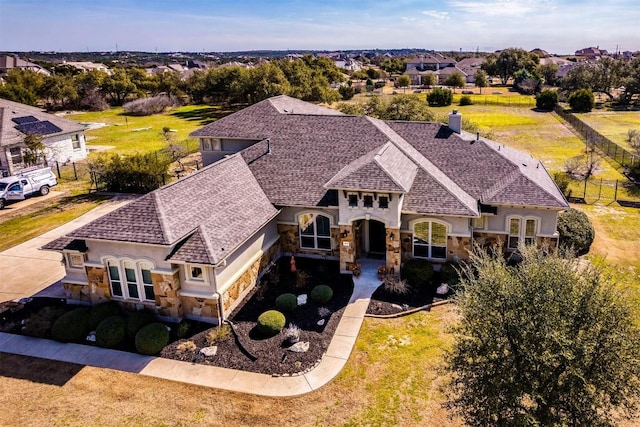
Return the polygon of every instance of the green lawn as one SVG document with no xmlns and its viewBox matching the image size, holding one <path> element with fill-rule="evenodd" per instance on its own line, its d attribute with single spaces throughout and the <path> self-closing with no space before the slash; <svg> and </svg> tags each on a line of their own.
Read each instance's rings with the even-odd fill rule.
<svg viewBox="0 0 640 427">
<path fill-rule="evenodd" d="M 123 154 L 142 153 L 150 152 L 166 148 L 167 143 L 163 135 L 163 128 L 168 127 L 173 130 L 175 141 L 185 143 L 190 152 L 197 148 L 197 141 L 188 137 L 189 133 L 238 109 L 235 107 L 231 107 L 200 105 L 187 105 L 162 114 L 147 116 L 135 116 L 125 115 L 122 108 L 115 108 L 100 112 L 95 112 L 71 114 L 67 118 L 84 123 L 104 123 L 108 126 L 84 132 L 87 137 L 87 145 L 90 150 L 92 146 L 105 146 L 114 147 L 108 152 L 115 152 Z"/>
<path fill-rule="evenodd" d="M 640 131 L 640 111 L 622 111 L 618 112 L 608 111 L 596 111 L 588 113 L 576 114 L 576 116 L 603 135 L 624 148 L 631 151 L 631 148 L 626 140 L 628 131 L 632 129 Z"/>
</svg>

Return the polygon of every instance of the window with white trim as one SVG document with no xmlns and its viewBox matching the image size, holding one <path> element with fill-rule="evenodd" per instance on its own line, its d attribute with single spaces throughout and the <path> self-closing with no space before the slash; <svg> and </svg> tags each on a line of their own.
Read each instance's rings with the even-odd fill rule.
<svg viewBox="0 0 640 427">
<path fill-rule="evenodd" d="M 364 195 L 363 198 L 363 207 L 366 208 L 373 208 L 373 195 Z"/>
<path fill-rule="evenodd" d="M 11 163 L 15 165 L 20 164 L 23 162 L 22 151 L 23 150 L 19 147 L 11 147 L 10 150 Z"/>
<path fill-rule="evenodd" d="M 189 277 L 187 278 L 191 281 L 202 282 L 204 282 L 204 271 L 202 267 L 194 265 L 188 264 L 187 266 L 187 270 Z"/>
<path fill-rule="evenodd" d="M 351 207 L 358 207 L 358 195 L 356 194 L 348 194 L 348 206 Z"/>
<path fill-rule="evenodd" d="M 150 262 L 144 261 L 137 261 L 130 259 L 115 259 L 111 258 L 106 261 L 108 275 L 112 296 L 127 299 L 132 299 L 140 301 L 155 301 L 155 296 L 151 271 L 154 267 Z"/>
<path fill-rule="evenodd" d="M 326 250 L 331 250 L 330 218 L 321 214 L 307 213 L 299 215 L 298 219 L 300 236 L 300 247 L 304 248 Z"/>
<path fill-rule="evenodd" d="M 209 138 L 202 138 L 201 141 L 202 151 L 211 151 L 211 143 Z"/>
<path fill-rule="evenodd" d="M 413 224 L 413 256 L 417 258 L 446 259 L 447 253 L 447 226 L 441 223 L 430 221 L 424 221 Z"/>
<path fill-rule="evenodd" d="M 79 149 L 81 148 L 80 137 L 79 139 L 79 134 L 72 134 L 71 137 L 72 145 L 73 149 Z"/>
<path fill-rule="evenodd" d="M 517 249 L 520 241 L 524 241 L 525 244 L 534 244 L 536 239 L 538 220 L 534 218 L 510 217 L 508 221 L 509 230 L 508 239 L 508 249 Z"/>
<path fill-rule="evenodd" d="M 67 253 L 66 256 L 68 261 L 68 265 L 70 268 L 74 268 L 78 269 L 84 267 L 85 258 L 84 254 L 80 253 Z"/>
<path fill-rule="evenodd" d="M 481 216 L 479 217 L 473 218 L 473 228 L 476 229 L 483 229 L 485 228 L 486 216 Z"/>
</svg>

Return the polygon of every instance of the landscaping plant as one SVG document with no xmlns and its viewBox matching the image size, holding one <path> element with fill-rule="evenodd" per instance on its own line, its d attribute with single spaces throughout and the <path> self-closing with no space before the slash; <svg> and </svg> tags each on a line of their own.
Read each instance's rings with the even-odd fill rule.
<svg viewBox="0 0 640 427">
<path fill-rule="evenodd" d="M 293 312 L 297 307 L 297 295 L 290 293 L 286 293 L 278 296 L 275 301 L 276 308 L 281 311 L 289 312 Z"/>
<path fill-rule="evenodd" d="M 558 215 L 558 223 L 557 227 L 559 235 L 559 243 L 562 248 L 572 250 L 579 254 L 587 253 L 595 237 L 595 231 L 588 216 L 580 210 L 571 208 Z"/>
<path fill-rule="evenodd" d="M 90 330 L 89 326 L 90 314 L 90 310 L 87 308 L 77 308 L 59 317 L 54 323 L 52 327 L 51 333 L 54 340 L 66 342 L 79 341 L 84 339 Z"/>
<path fill-rule="evenodd" d="M 260 334 L 266 337 L 269 337 L 277 334 L 284 328 L 286 321 L 284 314 L 276 310 L 268 310 L 260 315 L 257 320 L 257 329 Z"/>
<path fill-rule="evenodd" d="M 126 322 L 124 318 L 120 316 L 111 316 L 100 322 L 96 329 L 96 344 L 101 347 L 108 348 L 113 348 L 120 344 L 124 339 L 126 335 Z"/>
<path fill-rule="evenodd" d="M 330 286 L 324 285 L 318 285 L 313 288 L 310 294 L 310 299 L 317 303 L 323 304 L 329 301 L 333 296 L 333 291 Z"/>
<path fill-rule="evenodd" d="M 152 323 L 139 330 L 135 337 L 135 347 L 140 354 L 149 355 L 154 355 L 160 352 L 169 342 L 169 332 L 166 326 L 161 323 Z"/>
</svg>

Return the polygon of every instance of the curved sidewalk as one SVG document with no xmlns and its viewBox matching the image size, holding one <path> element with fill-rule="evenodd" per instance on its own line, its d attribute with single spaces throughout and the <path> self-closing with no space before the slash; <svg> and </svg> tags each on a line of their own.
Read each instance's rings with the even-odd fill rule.
<svg viewBox="0 0 640 427">
<path fill-rule="evenodd" d="M 0 352 L 3 352 L 131 372 L 158 378 L 226 390 L 266 396 L 294 396 L 310 392 L 319 388 L 331 381 L 344 367 L 354 346 L 372 294 L 379 285 L 376 268 L 373 266 L 363 270 L 362 276 L 354 279 L 354 292 L 344 312 L 329 346 L 318 365 L 306 373 L 290 376 L 275 376 L 153 357 L 77 344 L 62 343 L 54 341 L 4 333 L 0 333 Z"/>
</svg>

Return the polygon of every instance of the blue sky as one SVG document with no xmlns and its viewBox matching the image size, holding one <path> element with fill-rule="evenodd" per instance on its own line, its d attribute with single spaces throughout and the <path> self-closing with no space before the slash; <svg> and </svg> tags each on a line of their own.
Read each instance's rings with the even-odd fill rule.
<svg viewBox="0 0 640 427">
<path fill-rule="evenodd" d="M 169 51 L 224 51 L 274 49 L 321 49 L 422 48 L 440 50 L 471 50 L 491 51 L 508 47 L 541 48 L 553 53 L 572 53 L 579 48 L 596 46 L 613 51 L 618 45 L 621 50 L 640 50 L 640 5 L 638 0 L 381 0 L 308 0 L 240 0 L 232 1 L 210 0 L 185 0 L 179 1 L 157 0 L 0 0 L 0 51 L 109 51 L 118 50 Z"/>
</svg>

